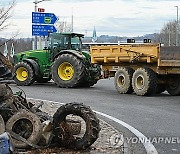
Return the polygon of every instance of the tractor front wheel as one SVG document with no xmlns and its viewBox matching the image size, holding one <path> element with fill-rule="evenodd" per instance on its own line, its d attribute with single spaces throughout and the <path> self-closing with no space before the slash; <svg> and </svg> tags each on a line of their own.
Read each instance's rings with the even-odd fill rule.
<svg viewBox="0 0 180 154">
<path fill-rule="evenodd" d="M 22 86 L 27 86 L 33 84 L 34 80 L 34 75 L 35 77 L 33 70 L 32 65 L 31 67 L 28 63 L 22 62 L 20 62 L 16 64 L 14 68 L 14 72 L 16 75 L 14 78 L 15 81 L 17 85 Z"/>
<path fill-rule="evenodd" d="M 85 71 L 82 61 L 75 56 L 70 54 L 64 54 L 62 55 L 61 55 L 55 60 L 53 65 L 52 68 L 52 78 L 56 84 L 60 87 L 64 88 L 64 87 L 68 88 L 71 87 L 75 87 L 79 86 L 83 79 L 84 75 L 84 69 Z"/>
</svg>

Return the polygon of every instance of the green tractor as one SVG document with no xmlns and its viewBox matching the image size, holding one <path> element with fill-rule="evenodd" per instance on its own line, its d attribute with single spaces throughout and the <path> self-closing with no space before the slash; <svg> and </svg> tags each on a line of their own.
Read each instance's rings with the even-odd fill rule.
<svg viewBox="0 0 180 154">
<path fill-rule="evenodd" d="M 83 36 L 82 34 L 72 33 L 51 33 L 48 38 L 49 46 L 43 50 L 33 50 L 22 52 L 17 54 L 13 56 L 14 62 L 14 71 L 15 75 L 14 79 L 17 85 L 23 86 L 32 85 L 35 81 L 41 83 L 49 82 L 52 78 L 57 86 L 64 88 L 75 87 L 79 87 L 83 86 L 88 87 L 92 86 L 97 83 L 101 75 L 101 68 L 97 65 L 91 64 L 90 53 L 86 51 L 82 51 L 82 43 L 81 39 Z"/>
</svg>

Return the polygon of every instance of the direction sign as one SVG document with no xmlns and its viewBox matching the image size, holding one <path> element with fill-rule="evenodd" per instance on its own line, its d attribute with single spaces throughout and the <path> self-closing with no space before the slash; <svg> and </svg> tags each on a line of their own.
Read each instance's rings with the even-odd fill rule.
<svg viewBox="0 0 180 154">
<path fill-rule="evenodd" d="M 32 25 L 32 35 L 35 36 L 48 36 L 48 33 L 57 32 L 57 29 L 53 26 L 55 25 Z"/>
<path fill-rule="evenodd" d="M 32 23 L 39 24 L 54 24 L 58 19 L 58 17 L 53 13 L 46 13 L 36 12 L 32 12 Z"/>
</svg>

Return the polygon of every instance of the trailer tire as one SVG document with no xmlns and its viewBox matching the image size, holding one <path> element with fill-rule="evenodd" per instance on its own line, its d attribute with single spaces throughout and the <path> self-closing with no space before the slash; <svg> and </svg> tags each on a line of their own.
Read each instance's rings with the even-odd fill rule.
<svg viewBox="0 0 180 154">
<path fill-rule="evenodd" d="M 157 83 L 157 77 L 154 71 L 149 68 L 139 68 L 133 73 L 132 84 L 134 91 L 137 95 L 144 96 L 148 96 L 156 93 Z"/>
<path fill-rule="evenodd" d="M 118 68 L 120 69 L 115 73 L 114 82 L 116 90 L 121 94 L 129 94 L 133 92 L 132 83 L 132 78 L 134 70 L 132 68 L 126 67 L 120 67 L 122 68 Z"/>
<path fill-rule="evenodd" d="M 14 80 L 15 81 L 17 85 L 22 86 L 28 86 L 34 83 L 35 76 L 32 66 L 25 62 L 21 62 L 17 63 L 14 67 L 14 71 L 13 71 L 15 75 Z"/>
<path fill-rule="evenodd" d="M 175 96 L 176 96 L 180 95 L 180 75 L 173 75 L 168 78 L 168 82 L 167 87 L 166 87 L 169 94 Z"/>
<path fill-rule="evenodd" d="M 5 131 L 5 126 L 4 121 L 2 116 L 0 114 L 0 134 L 4 133 Z"/>
<path fill-rule="evenodd" d="M 18 134 L 24 138 L 29 142 L 33 144 L 37 144 L 39 141 L 41 137 L 42 131 L 41 133 L 42 125 L 39 117 L 31 112 L 28 112 L 24 110 L 21 110 L 15 114 L 7 121 L 6 126 L 6 130 L 11 134 L 13 133 L 11 132 Z M 16 140 L 18 139 L 13 138 L 12 141 L 14 146 L 18 148 L 27 148 L 28 146 L 28 144 L 27 144 L 22 141 Z"/>
<path fill-rule="evenodd" d="M 56 58 L 52 67 L 52 78 L 57 85 L 58 86 L 64 88 L 70 88 L 79 86 L 82 81 L 83 81 L 85 68 L 84 67 L 82 60 L 81 60 L 75 56 L 71 54 L 61 54 L 57 59 Z"/>
<path fill-rule="evenodd" d="M 76 103 L 70 103 L 60 107 L 56 112 L 53 117 L 53 132 L 55 137 L 56 142 L 57 142 L 62 146 L 72 149 L 85 149 L 92 145 L 97 139 L 99 135 L 100 128 L 99 124 L 99 120 L 96 116 L 94 112 L 89 107 L 82 104 Z M 67 114 L 68 115 L 69 115 L 72 114 L 80 117 L 85 121 L 86 125 L 86 130 L 84 135 L 83 133 L 83 137 L 75 139 L 70 133 L 61 127 L 61 123 L 62 124 L 65 122 Z"/>
</svg>

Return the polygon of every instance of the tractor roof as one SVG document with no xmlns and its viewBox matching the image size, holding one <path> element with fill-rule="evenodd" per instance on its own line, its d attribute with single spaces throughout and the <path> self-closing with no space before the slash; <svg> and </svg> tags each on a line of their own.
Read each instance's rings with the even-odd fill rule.
<svg viewBox="0 0 180 154">
<path fill-rule="evenodd" d="M 51 33 L 51 35 L 69 35 L 74 36 L 83 37 L 84 35 L 83 34 L 75 33 L 68 32 L 65 32 L 61 33 Z"/>
</svg>

